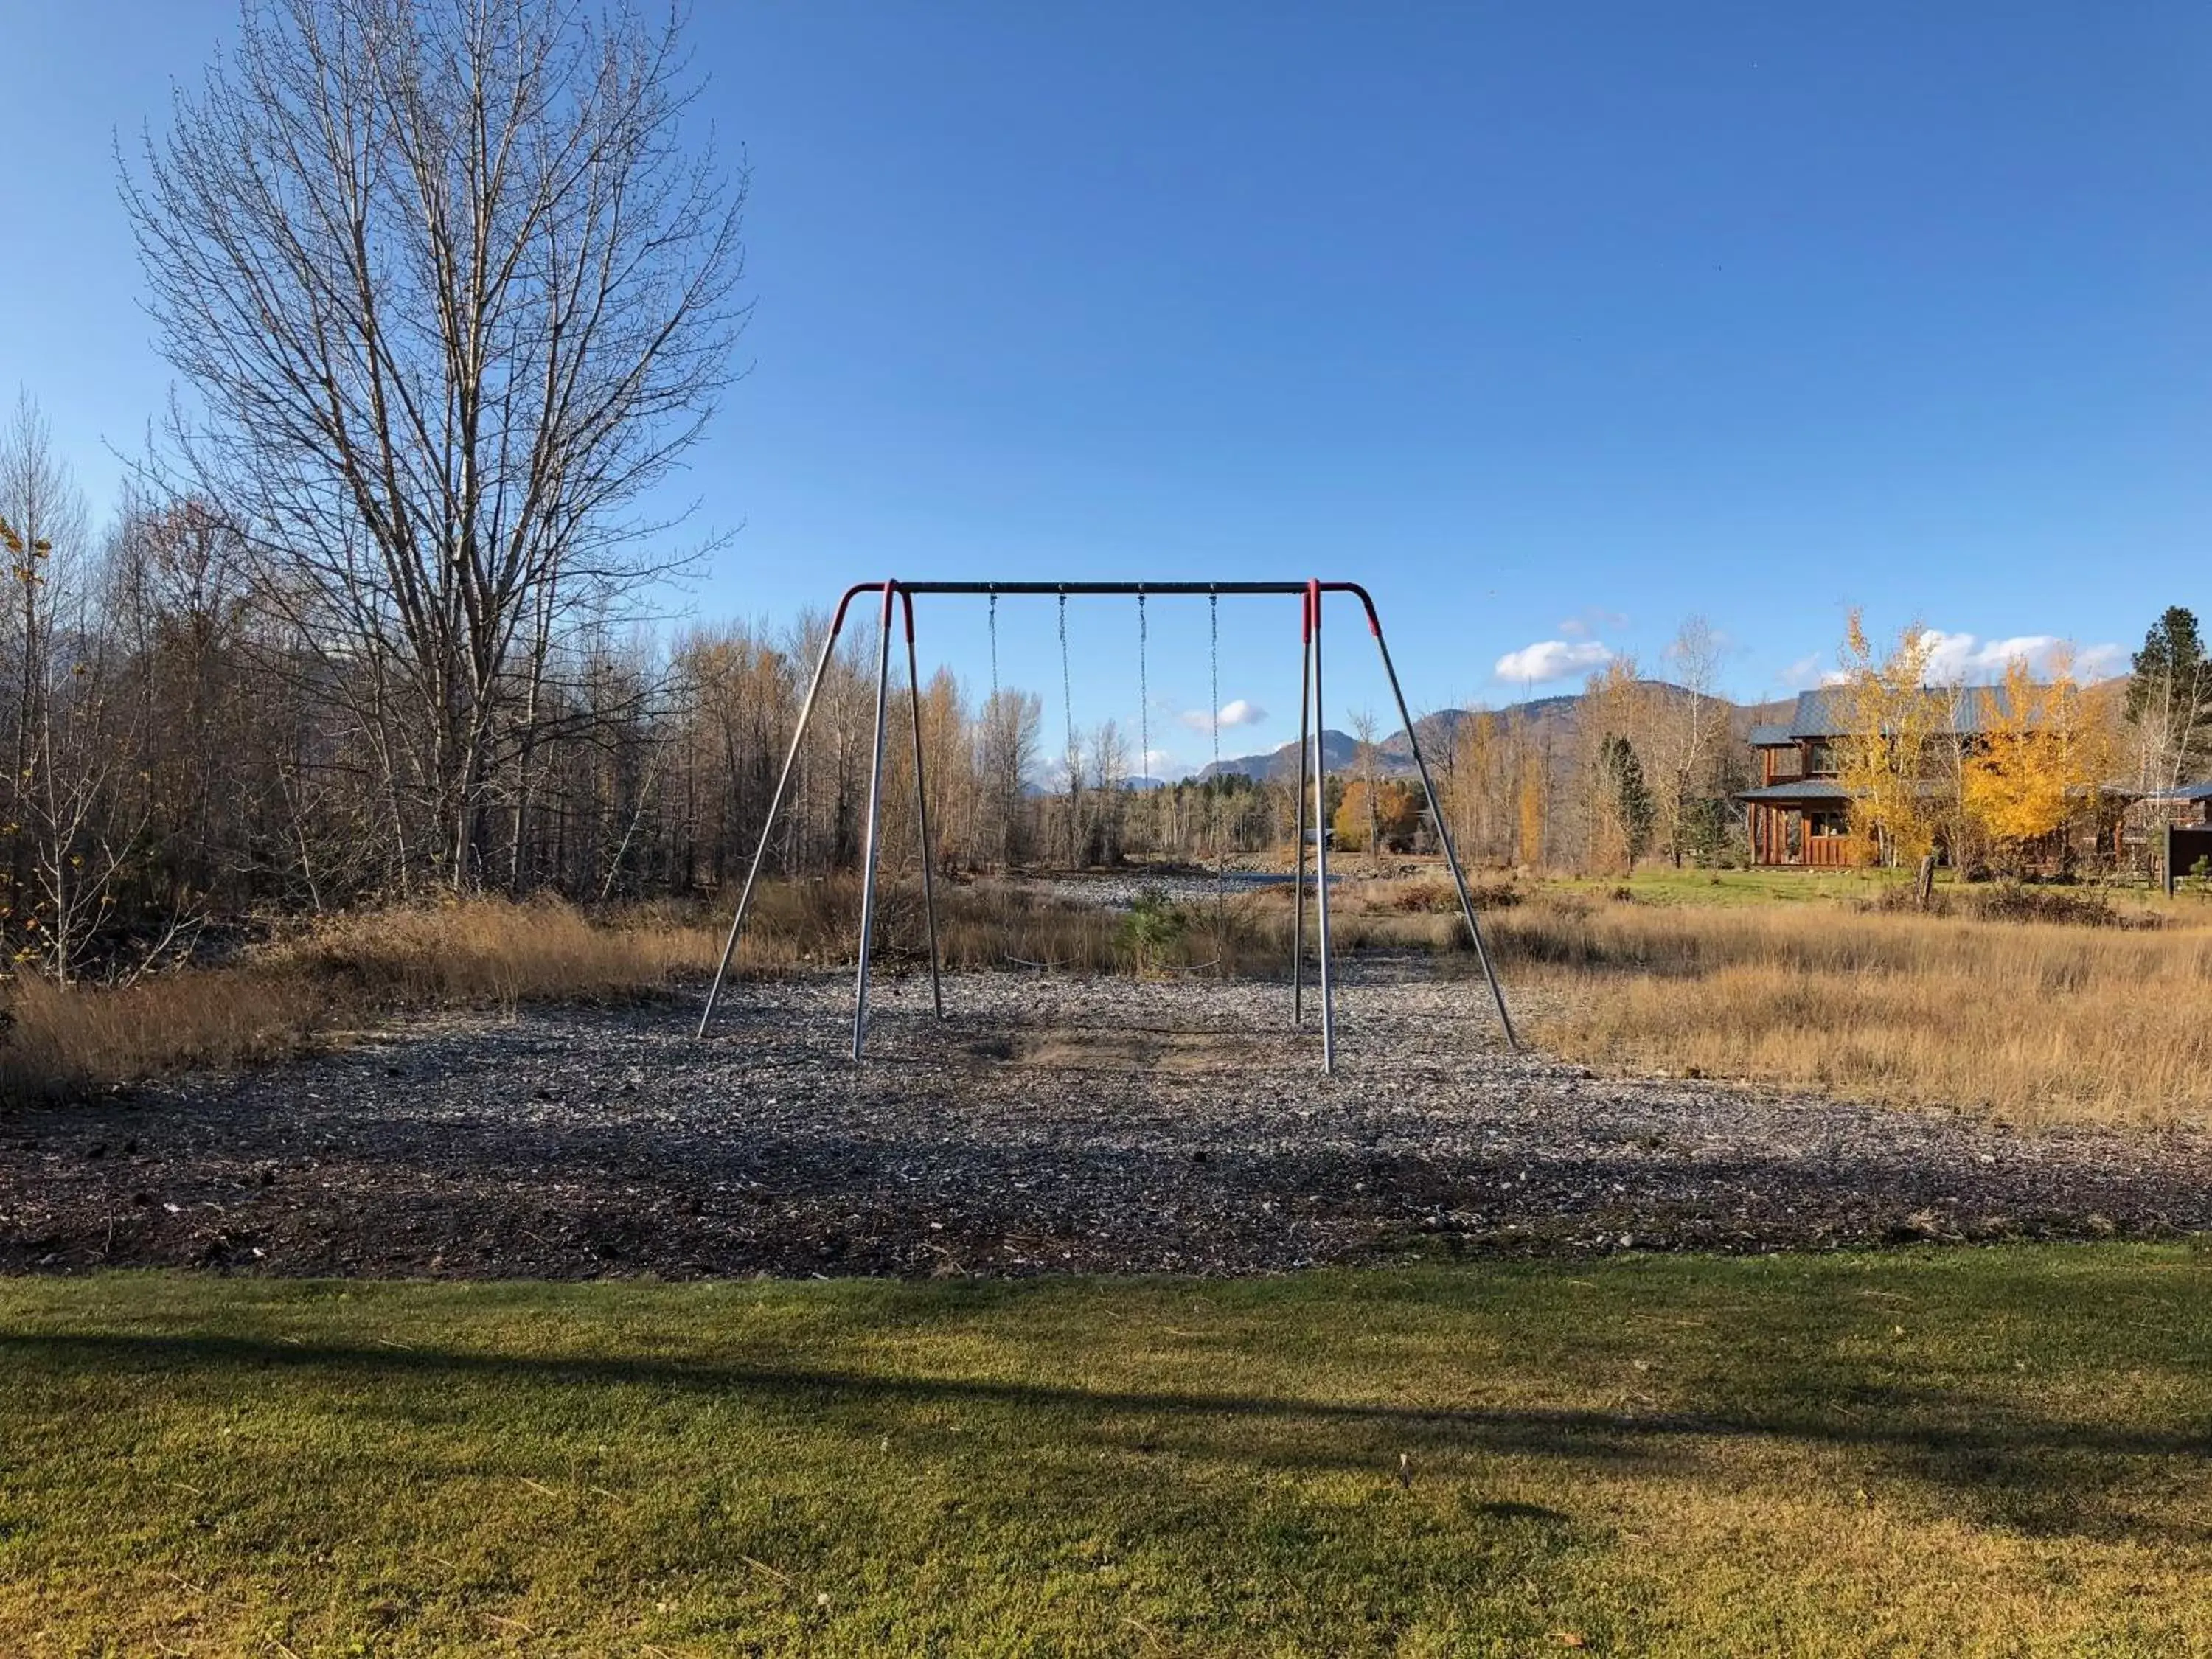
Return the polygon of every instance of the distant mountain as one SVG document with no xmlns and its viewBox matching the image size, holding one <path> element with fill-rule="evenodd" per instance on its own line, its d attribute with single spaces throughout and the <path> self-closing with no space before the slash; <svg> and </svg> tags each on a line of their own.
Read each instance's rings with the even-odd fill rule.
<svg viewBox="0 0 2212 1659">
<path fill-rule="evenodd" d="M 1579 692 L 1534 699 L 1487 712 L 1556 749 L 1564 749 L 1578 723 L 1585 696 Z M 1200 778 L 1233 774 L 1263 781 L 1297 777 L 1298 768 L 1295 741 L 1267 752 L 1227 758 L 1200 771 Z M 1424 754 L 1434 766 L 1449 752 L 1460 723 L 1476 711 L 1449 708 L 1420 715 L 1414 723 Z M 1716 697 L 1727 711 L 1730 729 L 1744 738 L 1753 724 L 1787 719 L 1795 699 L 1744 706 Z M 1378 771 L 1385 776 L 1410 776 L 1415 771 L 1403 729 L 1394 727 L 1389 736 L 1377 742 Z M 1352 769 L 1358 763 L 1358 740 L 1344 732 L 1331 728 L 1323 732 L 1324 761 L 1332 772 Z M 1647 690 L 1663 696 L 1687 698 L 1695 694 L 1668 681 L 1642 681 Z"/>
<path fill-rule="evenodd" d="M 1118 787 L 1132 793 L 1150 791 L 1171 787 L 1171 781 L 1149 776 L 1138 776 L 1122 780 Z M 1045 799 L 1063 793 L 1054 785 L 1031 779 L 1024 782 L 1021 792 L 1026 799 Z M 1086 769 L 1086 788 L 1088 785 L 1088 774 Z"/>
<path fill-rule="evenodd" d="M 1242 775 L 1261 781 L 1279 778 L 1295 779 L 1298 771 L 1298 745 L 1295 740 L 1267 753 L 1249 755 L 1208 764 L 1196 775 L 1200 780 L 1225 775 Z M 1335 729 L 1325 729 L 1322 735 L 1325 765 L 1334 772 L 1354 766 L 1358 756 L 1359 744 L 1354 737 Z M 1411 760 L 1401 754 L 1394 757 L 1386 752 L 1380 769 L 1387 775 L 1412 771 Z"/>
</svg>

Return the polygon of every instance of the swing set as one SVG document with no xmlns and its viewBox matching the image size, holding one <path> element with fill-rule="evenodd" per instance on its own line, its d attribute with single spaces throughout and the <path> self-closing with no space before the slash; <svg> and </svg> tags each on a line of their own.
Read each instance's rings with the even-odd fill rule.
<svg viewBox="0 0 2212 1659">
<path fill-rule="evenodd" d="M 1139 619 L 1141 766 L 1149 763 L 1148 597 L 1206 596 L 1213 643 L 1212 738 L 1217 775 L 1219 755 L 1218 603 L 1223 596 L 1296 596 L 1301 599 L 1302 677 L 1292 965 L 1292 1024 L 1303 1024 L 1308 787 L 1310 780 L 1323 1072 L 1334 1071 L 1334 1032 L 1329 916 L 1322 649 L 1322 600 L 1330 592 L 1352 595 L 1364 611 L 1465 921 L 1509 1046 L 1520 1047 L 1375 605 L 1364 586 L 1352 582 L 905 582 L 894 579 L 848 587 L 833 612 L 696 1034 L 703 1039 L 713 1019 L 816 703 L 852 602 L 864 593 L 881 592 L 881 606 L 874 733 L 864 836 L 862 897 L 851 1057 L 862 1060 L 866 1031 L 880 837 L 881 793 L 888 719 L 894 606 L 902 612 L 908 675 L 915 784 L 933 1010 L 940 1020 L 945 1011 L 933 885 L 934 854 L 927 809 L 913 596 L 988 596 L 993 694 L 998 690 L 997 608 L 1001 595 L 1057 598 L 1068 763 L 1073 769 L 1078 751 L 1073 714 L 1066 605 L 1069 596 L 1135 596 Z M 1227 878 L 1218 847 L 1215 875 L 1218 905 Z"/>
</svg>

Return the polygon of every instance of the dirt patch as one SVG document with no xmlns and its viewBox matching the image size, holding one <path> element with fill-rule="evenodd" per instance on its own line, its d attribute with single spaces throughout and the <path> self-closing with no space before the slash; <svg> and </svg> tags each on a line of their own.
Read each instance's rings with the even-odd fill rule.
<svg viewBox="0 0 2212 1659">
<path fill-rule="evenodd" d="M 1049 1069 L 1106 1072 L 1157 1071 L 1191 1073 L 1248 1071 L 1280 1059 L 1281 1042 L 1268 1043 L 1241 1035 L 1214 1031 L 1064 1025 L 1021 1032 L 977 1047 L 983 1053 L 1012 1064 Z"/>
</svg>

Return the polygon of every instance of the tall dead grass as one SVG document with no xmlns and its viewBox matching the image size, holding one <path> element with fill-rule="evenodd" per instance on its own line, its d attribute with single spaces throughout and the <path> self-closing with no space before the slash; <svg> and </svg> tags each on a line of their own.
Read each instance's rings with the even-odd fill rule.
<svg viewBox="0 0 2212 1659">
<path fill-rule="evenodd" d="M 1547 1046 L 1594 1062 L 1826 1088 L 1899 1103 L 1977 1109 L 2021 1125 L 2074 1121 L 2157 1124 L 2212 1122 L 2212 930 L 2176 927 L 2152 932 L 1867 914 L 1819 906 L 1730 908 L 1534 906 L 1493 917 L 1488 925 L 1512 984 L 1547 992 L 1536 1031 Z"/>
<path fill-rule="evenodd" d="M 1979 1109 L 2013 1121 L 2212 1122 L 2212 928 L 2179 927 L 2150 931 L 1879 914 L 1810 903 L 1740 908 L 1600 903 L 1537 893 L 1509 904 L 1492 895 L 1484 921 L 1511 992 L 1533 991 L 1522 1010 L 1545 1046 L 1595 1063 L 1826 1088 L 1898 1102 Z M 236 1066 L 310 1048 L 401 1008 L 647 995 L 712 969 L 726 918 L 664 904 L 594 918 L 562 903 L 489 901 L 331 919 L 264 945 L 237 966 L 191 970 L 121 988 L 63 989 L 25 980 L 6 993 L 0 1095 L 15 1100 L 59 1098 L 184 1067 Z M 1025 888 L 978 882 L 940 892 L 940 946 L 951 969 L 1279 975 L 1286 972 L 1293 912 L 1288 890 L 1270 890 L 1177 906 L 1171 926 L 1133 936 L 1125 914 L 1067 903 Z M 857 884 L 834 880 L 771 886 L 761 894 L 736 970 L 749 977 L 850 964 L 858 928 Z M 1334 918 L 1339 950 L 1438 952 L 1448 971 L 1472 971 L 1454 899 L 1380 883 L 1347 889 Z M 886 887 L 878 957 L 887 973 L 922 969 L 927 936 L 918 890 Z"/>
<path fill-rule="evenodd" d="M 58 1100 L 173 1071 L 250 1064 L 310 1049 L 398 1010 L 441 1006 L 506 1006 L 532 1001 L 611 1000 L 653 994 L 712 971 L 728 919 L 673 903 L 641 906 L 594 918 L 562 902 L 482 899 L 434 907 L 394 908 L 319 921 L 260 947 L 234 966 L 192 969 L 123 986 L 61 988 L 28 978 L 9 984 L 0 1005 L 0 1100 Z M 1027 966 L 1091 972 L 1129 970 L 1138 956 L 1120 915 L 998 884 L 953 884 L 939 894 L 940 947 L 948 967 L 963 970 Z M 760 892 L 733 971 L 742 978 L 851 963 L 859 927 L 858 883 L 839 878 L 768 886 Z M 1220 917 L 1194 914 L 1148 955 L 1154 967 L 1245 970 L 1254 935 L 1241 908 Z M 887 883 L 881 891 L 878 962 L 890 974 L 925 966 L 927 932 L 919 889 Z"/>
<path fill-rule="evenodd" d="M 437 908 L 394 909 L 324 921 L 258 949 L 237 965 L 189 969 L 119 987 L 58 988 L 41 980 L 22 979 L 8 987 L 0 1051 L 0 1099 L 52 1100 L 188 1067 L 229 1067 L 296 1053 L 401 1008 L 450 1004 L 499 1006 L 550 999 L 603 999 L 647 993 L 712 963 L 717 942 L 708 927 L 649 914 L 602 925 L 565 904 L 484 900 Z"/>
</svg>

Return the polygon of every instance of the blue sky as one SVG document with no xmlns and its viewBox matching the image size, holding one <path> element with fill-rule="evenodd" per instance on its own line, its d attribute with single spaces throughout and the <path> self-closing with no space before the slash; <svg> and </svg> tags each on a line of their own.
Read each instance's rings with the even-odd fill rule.
<svg viewBox="0 0 2212 1659">
<path fill-rule="evenodd" d="M 1702 612 L 1730 641 L 1727 689 L 1770 696 L 1818 678 L 1855 603 L 1881 632 L 1920 619 L 1967 672 L 2044 636 L 2126 648 L 2168 603 L 2212 611 L 2212 10 L 2197 4 L 1803 7 L 860 4 L 699 4 L 693 34 L 717 138 L 750 156 L 749 373 L 694 460 L 702 528 L 743 528 L 678 604 L 701 617 L 785 617 L 861 577 L 1358 578 L 1377 592 L 1414 702 L 1425 706 L 1567 690 L 1601 649 L 1633 651 L 1650 672 L 1683 617 Z M 15 0 L 1 9 L 20 74 L 0 107 L 11 254 L 0 264 L 0 388 L 28 388 L 100 503 L 165 392 L 115 191 L 109 135 L 161 118 L 170 76 L 194 76 L 234 16 L 228 0 Z M 1223 605 L 1220 696 L 1267 714 L 1223 735 L 1232 754 L 1295 732 L 1295 603 L 1229 601 Z M 1203 760 L 1208 736 L 1179 720 L 1212 700 L 1203 603 L 1152 607 L 1152 726 L 1172 767 Z M 1139 722 L 1134 607 L 1085 600 L 1070 606 L 1076 717 Z M 1002 609 L 1002 672 L 1060 699 L 1052 605 Z M 988 675 L 981 607 L 940 601 L 923 611 L 927 645 L 980 687 Z M 1331 720 L 1385 697 L 1350 615 L 1332 631 Z"/>
</svg>

